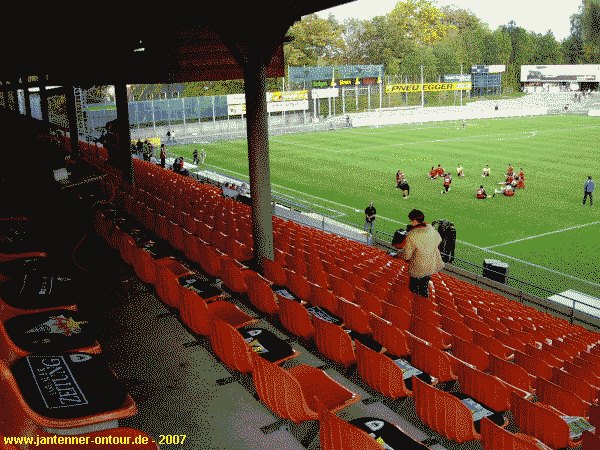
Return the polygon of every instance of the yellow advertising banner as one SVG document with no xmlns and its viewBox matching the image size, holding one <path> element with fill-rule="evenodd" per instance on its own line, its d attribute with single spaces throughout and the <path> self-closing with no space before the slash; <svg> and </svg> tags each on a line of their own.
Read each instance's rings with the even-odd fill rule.
<svg viewBox="0 0 600 450">
<path fill-rule="evenodd" d="M 301 90 L 297 91 L 293 91 L 279 92 L 281 91 L 267 93 L 267 102 L 290 101 L 304 100 L 308 100 L 308 90 Z"/>
<path fill-rule="evenodd" d="M 385 90 L 386 93 L 412 93 L 424 91 L 427 92 L 450 91 L 463 90 L 472 90 L 472 82 L 450 82 L 446 83 L 442 82 L 440 83 L 410 84 L 402 84 L 386 85 Z"/>
</svg>

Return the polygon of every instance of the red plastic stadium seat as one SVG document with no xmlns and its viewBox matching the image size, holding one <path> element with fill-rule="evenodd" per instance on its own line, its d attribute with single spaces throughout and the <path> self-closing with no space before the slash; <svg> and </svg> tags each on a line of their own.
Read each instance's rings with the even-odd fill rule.
<svg viewBox="0 0 600 450">
<path fill-rule="evenodd" d="M 372 337 L 381 345 L 386 349 L 386 353 L 393 356 L 398 357 L 406 356 L 410 354 L 407 337 L 400 329 L 396 327 L 390 322 L 370 312 L 370 326 L 372 330 Z"/>
<path fill-rule="evenodd" d="M 514 363 L 522 367 L 531 375 L 547 379 L 552 379 L 552 367 L 543 361 L 533 356 L 528 355 L 519 351 L 515 351 Z"/>
<path fill-rule="evenodd" d="M 314 338 L 317 349 L 327 358 L 346 367 L 351 365 L 356 362 L 356 358 L 352 339 L 341 326 L 326 321 L 317 317 L 313 317 L 314 334 Z"/>
<path fill-rule="evenodd" d="M 296 423 L 318 419 L 318 411 L 324 408 L 331 412 L 335 412 L 360 400 L 360 396 L 350 391 L 334 380 L 321 369 L 305 365 L 299 365 L 287 370 L 256 355 L 253 355 L 254 361 L 253 382 L 260 400 L 278 416 L 284 419 L 288 419 Z"/>
<path fill-rule="evenodd" d="M 409 329 L 410 333 L 431 344 L 435 348 L 441 350 L 446 350 L 451 348 L 452 344 L 452 340 L 450 335 L 439 328 L 432 326 L 420 319 L 415 317 L 410 317 L 412 318 Z"/>
<path fill-rule="evenodd" d="M 488 370 L 489 362 L 489 354 L 477 345 L 463 340 L 455 336 L 453 338 L 452 353 L 455 357 L 474 366 L 478 369 L 484 372 Z"/>
<path fill-rule="evenodd" d="M 512 433 L 497 425 L 487 418 L 482 418 L 480 426 L 481 441 L 484 450 L 540 450 L 537 439 L 522 433 Z"/>
<path fill-rule="evenodd" d="M 273 284 L 278 285 L 285 286 L 287 281 L 286 275 L 284 270 L 280 263 L 263 258 L 262 263 L 263 273 L 264 277 L 271 281 Z"/>
<path fill-rule="evenodd" d="M 558 412 L 539 403 L 534 403 L 521 397 L 517 394 L 513 392 L 511 395 L 511 410 L 516 426 L 524 433 L 535 437 L 547 445 L 554 449 L 559 449 L 575 447 L 580 444 L 580 440 L 572 441 L 570 438 L 569 426 L 560 416 Z"/>
<path fill-rule="evenodd" d="M 314 328 L 311 316 L 303 304 L 298 301 L 287 298 L 283 296 L 278 296 L 279 310 L 279 318 L 284 328 L 291 333 L 304 339 L 311 340 L 314 335 Z"/>
<path fill-rule="evenodd" d="M 344 323 L 345 328 L 349 329 L 361 334 L 371 334 L 371 329 L 369 323 L 369 318 L 368 313 L 355 303 L 348 301 L 344 299 L 340 299 L 338 306 L 339 313 Z"/>
<path fill-rule="evenodd" d="M 591 404 L 584 401 L 570 390 L 565 389 L 548 380 L 538 377 L 536 380 L 536 395 L 540 402 L 552 406 L 557 410 L 567 415 L 575 416 L 588 417 Z"/>
<path fill-rule="evenodd" d="M 440 390 L 424 382 L 417 377 L 413 377 L 412 382 L 416 413 L 423 423 L 438 433 L 458 443 L 462 443 L 480 439 L 480 435 L 476 432 L 474 427 L 473 416 L 469 408 L 458 399 L 451 394 Z"/>
<path fill-rule="evenodd" d="M 372 437 L 364 431 L 339 418 L 334 414 L 326 410 L 320 410 L 318 418 L 320 425 L 320 445 L 322 450 L 338 450 L 342 449 L 349 450 L 381 450 L 382 446 Z"/>
<path fill-rule="evenodd" d="M 247 295 L 251 304 L 259 311 L 269 315 L 274 315 L 278 313 L 279 307 L 276 296 L 272 289 L 272 283 L 264 277 L 253 271 L 246 271 L 246 282 L 248 289 Z"/>
<path fill-rule="evenodd" d="M 506 383 L 517 388 L 526 393 L 532 394 L 535 390 L 533 385 L 534 379 L 525 369 L 518 365 L 496 357 L 490 354 L 490 361 L 489 372 L 499 378 Z"/>
<path fill-rule="evenodd" d="M 355 340 L 355 349 L 358 375 L 372 388 L 386 396 L 392 399 L 396 399 L 408 396 L 412 396 L 412 392 L 406 387 L 403 377 L 403 370 L 395 364 L 391 358 L 381 353 L 375 351 Z"/>
<path fill-rule="evenodd" d="M 552 368 L 553 378 L 549 381 L 551 381 L 564 389 L 570 390 L 586 402 L 594 404 L 598 404 L 600 389 L 599 387 L 593 386 L 587 381 L 558 368 Z"/>
<path fill-rule="evenodd" d="M 495 376 L 485 373 L 479 369 L 472 368 L 465 364 L 460 364 L 457 370 L 458 379 L 460 386 L 460 391 L 497 412 L 503 412 L 510 410 L 510 397 L 511 389 Z"/>
<path fill-rule="evenodd" d="M 434 377 L 440 382 L 449 382 L 457 379 L 454 370 L 454 366 L 449 357 L 446 353 L 417 338 L 409 337 L 409 346 L 411 350 L 411 364 L 432 377 Z"/>
<path fill-rule="evenodd" d="M 245 313 L 234 304 L 224 300 L 217 300 L 209 302 L 197 295 L 190 301 L 184 301 L 181 313 L 181 317 L 184 323 L 194 332 L 207 337 L 210 333 L 210 324 L 213 319 L 220 319 L 230 324 L 236 328 L 239 328 L 257 321 L 257 319 Z"/>
<path fill-rule="evenodd" d="M 252 350 L 240 332 L 234 327 L 228 323 L 218 319 L 214 319 L 211 323 L 210 340 L 212 349 L 221 361 L 228 367 L 233 370 L 243 373 L 251 373 L 253 369 Z M 295 351 L 273 362 L 279 364 L 293 357 L 298 356 L 298 352 Z"/>
<path fill-rule="evenodd" d="M 382 302 L 382 317 L 387 320 L 391 322 L 398 328 L 403 331 L 408 331 L 410 326 L 411 320 L 411 314 L 401 307 L 386 302 Z"/>
</svg>

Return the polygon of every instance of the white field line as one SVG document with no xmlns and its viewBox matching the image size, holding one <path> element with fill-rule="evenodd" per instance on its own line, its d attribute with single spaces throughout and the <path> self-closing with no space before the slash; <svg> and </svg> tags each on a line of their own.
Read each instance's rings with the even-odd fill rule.
<svg viewBox="0 0 600 450">
<path fill-rule="evenodd" d="M 487 250 L 489 249 L 507 245 L 527 240 L 563 232 L 581 228 L 593 225 L 600 224 L 600 221 L 596 221 L 594 222 L 588 223 L 570 227 L 562 229 L 531 236 L 506 242 L 499 244 L 492 245 L 483 248 Z"/>
<path fill-rule="evenodd" d="M 463 241 L 457 239 L 457 242 L 464 244 L 495 255 L 499 256 L 522 263 L 526 265 L 534 267 L 548 271 L 552 273 L 560 275 L 595 287 L 600 287 L 600 283 L 596 283 L 576 277 L 572 275 L 568 274 L 552 269 L 527 261 L 501 253 L 482 247 Z"/>
</svg>

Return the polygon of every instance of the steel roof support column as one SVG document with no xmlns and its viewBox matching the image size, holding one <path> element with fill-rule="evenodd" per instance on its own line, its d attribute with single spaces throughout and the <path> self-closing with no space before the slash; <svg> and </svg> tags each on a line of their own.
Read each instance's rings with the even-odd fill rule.
<svg viewBox="0 0 600 450">
<path fill-rule="evenodd" d="M 273 233 L 269 153 L 268 122 L 266 95 L 266 68 L 264 63 L 258 55 L 252 55 L 247 59 L 244 69 L 248 150 L 252 213 L 252 222 L 254 245 L 254 257 L 258 267 L 262 268 L 262 258 L 274 259 Z"/>
<path fill-rule="evenodd" d="M 129 124 L 128 101 L 126 84 L 122 82 L 114 84 L 115 90 L 115 95 L 117 114 L 117 123 L 118 141 L 119 143 L 116 155 L 112 155 L 117 163 L 119 168 L 122 172 L 123 180 L 132 185 L 134 181 L 133 172 L 133 166 L 131 154 L 131 141 Z"/>
<path fill-rule="evenodd" d="M 74 91 L 74 87 L 66 85 L 65 88 L 65 97 L 66 101 L 67 115 L 69 123 L 69 131 L 71 147 L 71 151 L 73 155 L 79 155 L 78 134 L 75 97 Z"/>
<path fill-rule="evenodd" d="M 40 77 L 39 90 L 40 102 L 41 116 L 41 120 L 46 123 L 49 123 L 49 118 L 48 97 L 45 82 L 45 76 Z"/>
<path fill-rule="evenodd" d="M 29 84 L 26 76 L 22 78 L 23 98 L 24 98 L 25 114 L 27 117 L 31 117 L 31 105 L 29 88 Z"/>
</svg>

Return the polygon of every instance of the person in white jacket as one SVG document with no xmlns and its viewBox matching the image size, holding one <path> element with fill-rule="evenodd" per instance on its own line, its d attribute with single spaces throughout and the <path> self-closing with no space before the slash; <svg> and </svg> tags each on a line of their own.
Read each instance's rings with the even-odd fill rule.
<svg viewBox="0 0 600 450">
<path fill-rule="evenodd" d="M 407 216 L 411 222 L 411 227 L 405 239 L 404 252 L 403 258 L 410 263 L 408 271 L 410 277 L 409 286 L 411 292 L 425 298 L 429 298 L 428 285 L 431 275 L 438 272 L 445 266 L 439 250 L 439 246 L 442 240 L 440 235 L 436 229 L 430 224 L 424 221 L 425 217 L 423 212 L 414 208 Z"/>
</svg>

